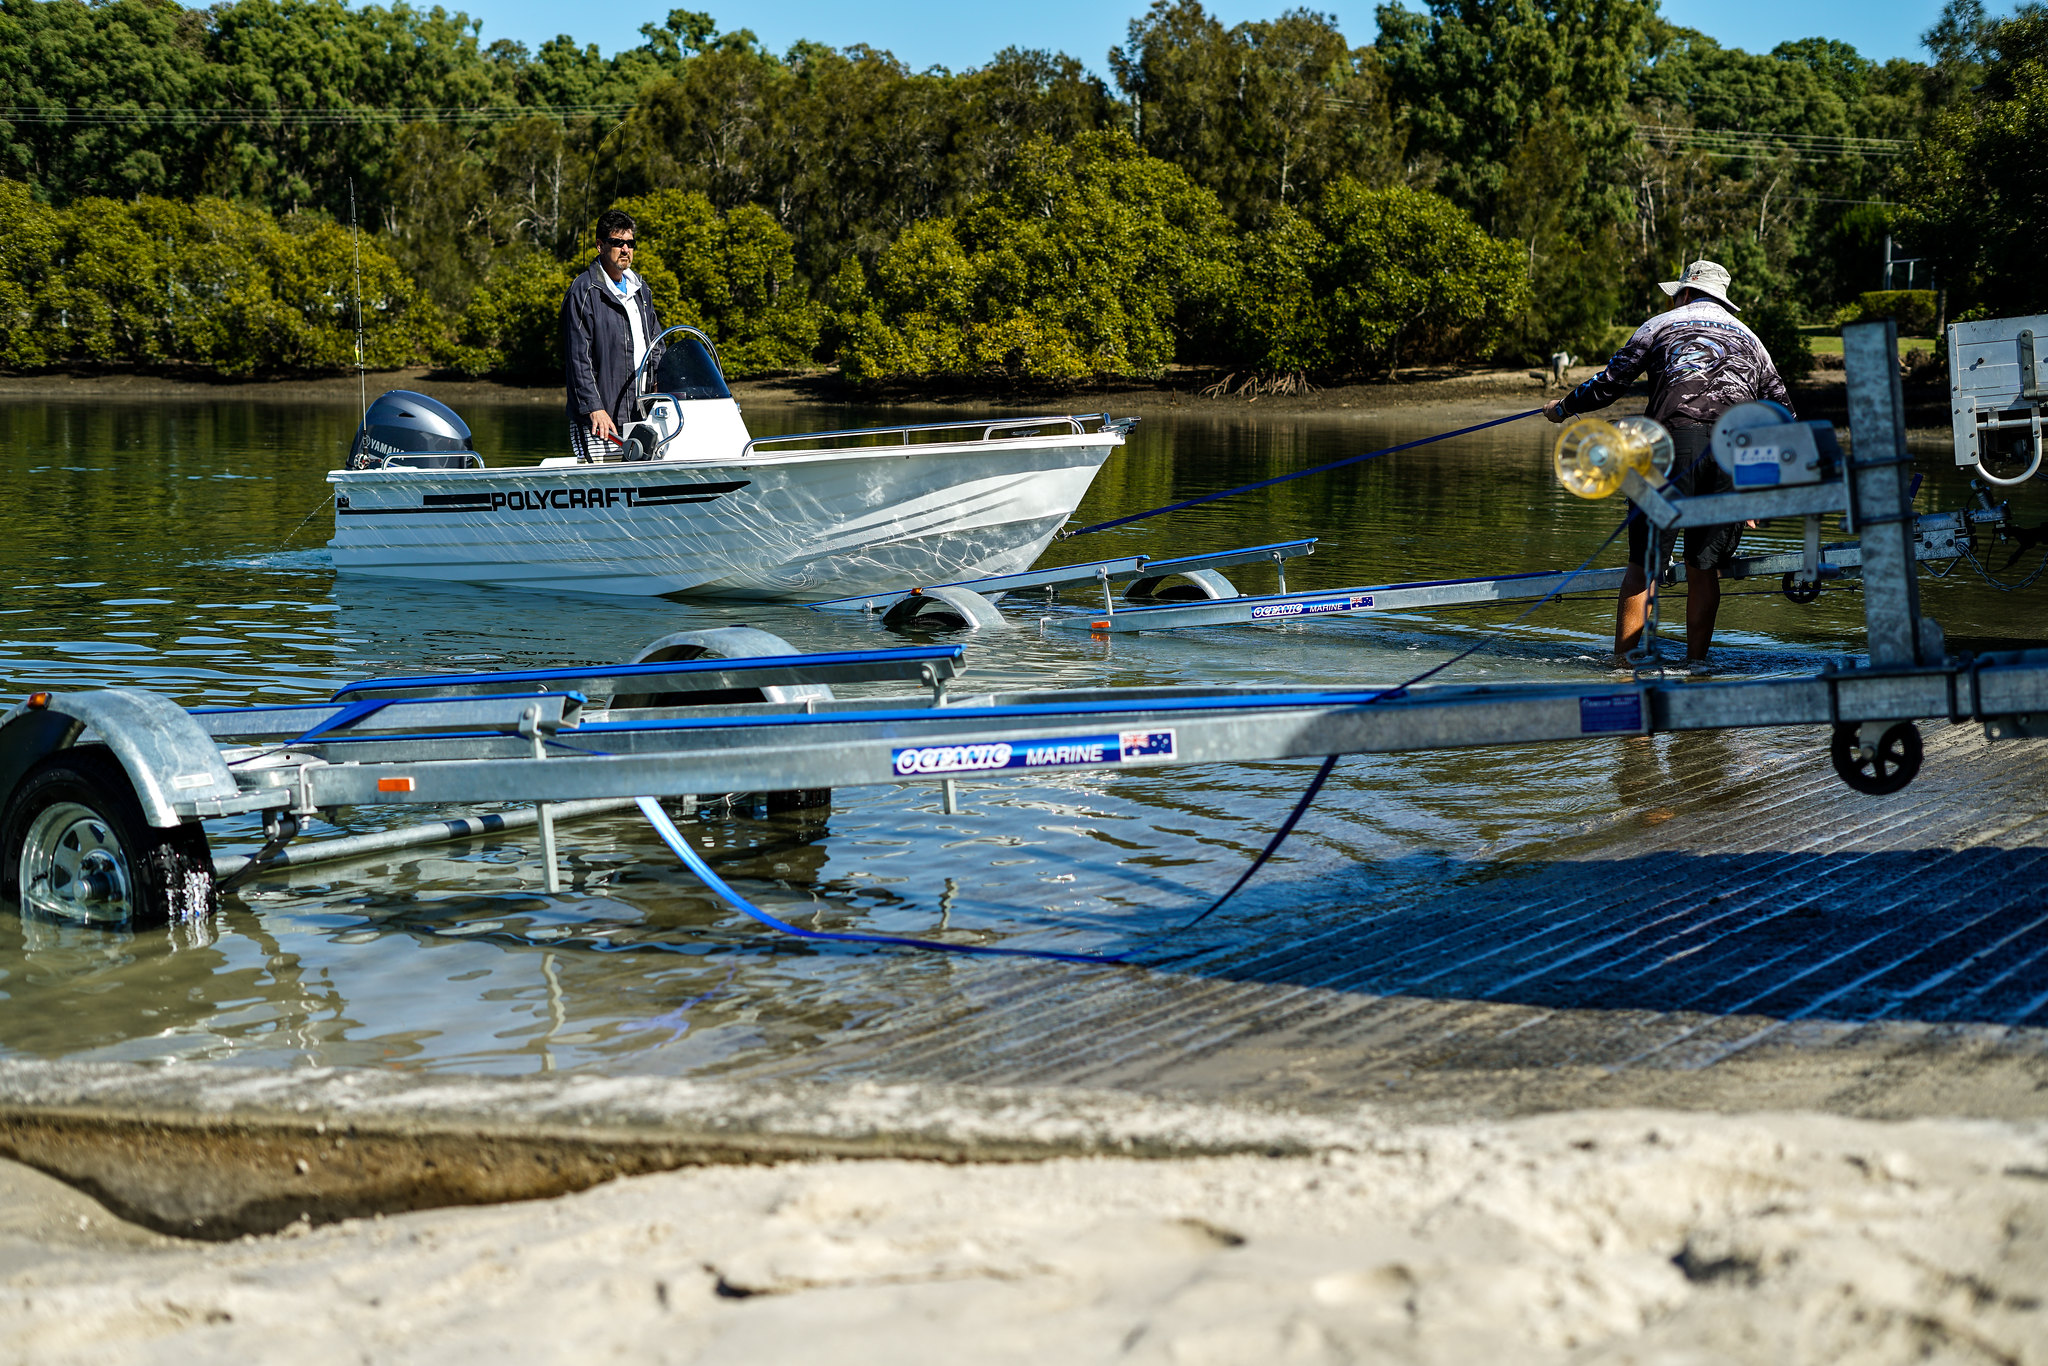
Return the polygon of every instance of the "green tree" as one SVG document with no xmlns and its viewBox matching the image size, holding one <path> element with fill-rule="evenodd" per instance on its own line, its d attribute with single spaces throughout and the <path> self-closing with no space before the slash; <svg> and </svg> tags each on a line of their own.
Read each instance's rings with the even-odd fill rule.
<svg viewBox="0 0 2048 1366">
<path fill-rule="evenodd" d="M 56 319 L 47 314 L 50 280 L 60 261 L 61 227 L 57 213 L 34 199 L 26 183 L 0 179 L 0 366 L 12 371 L 44 368 L 61 354 L 55 329 Z"/>
<path fill-rule="evenodd" d="M 2008 314 L 2048 309 L 2048 282 L 2041 273 L 2040 224 L 2048 219 L 2048 169 L 2039 152 L 2048 136 L 2048 10 L 2031 4 L 1984 35 L 1983 80 L 1975 93 L 1938 112 L 1928 136 L 1916 145 L 1905 166 L 1901 225 L 1922 251 L 1935 257 L 1951 293 L 1951 314 L 1973 303 Z"/>
<path fill-rule="evenodd" d="M 1565 0 L 1543 5 L 1531 0 L 1432 0 L 1425 15 L 1390 4 L 1379 7 L 1380 38 L 1376 48 L 1388 70 L 1391 93 L 1408 109 L 1413 149 L 1442 157 L 1439 189 L 1483 223 L 1493 219 L 1507 178 L 1508 160 L 1528 129 L 1547 120 L 1558 121 L 1594 167 L 1596 186 L 1605 165 L 1618 157 L 1632 130 L 1627 111 L 1631 77 L 1654 10 L 1654 0 Z"/>
<path fill-rule="evenodd" d="M 0 171 L 61 202 L 87 195 L 131 196 L 146 191 L 193 192 L 207 132 L 193 117 L 192 106 L 205 103 L 208 37 L 206 13 L 166 0 L 118 0 L 90 5 L 72 0 L 29 0 L 0 7 L 0 101 L 11 113 L 0 125 Z"/>
<path fill-rule="evenodd" d="M 1217 194 L 1227 210 L 1244 223 L 1259 219 L 1270 206 L 1307 203 L 1338 174 L 1380 183 L 1397 175 L 1400 145 L 1392 124 L 1379 64 L 1367 49 L 1352 50 L 1330 17 L 1305 9 L 1290 9 L 1275 20 L 1243 23 L 1227 30 L 1195 0 L 1155 0 L 1145 15 L 1130 22 L 1127 43 L 1112 50 L 1109 64 L 1130 101 L 1136 135 L 1144 151 L 1178 166 Z"/>
<path fill-rule="evenodd" d="M 745 204 L 720 215 L 703 194 L 667 190 L 620 204 L 637 222 L 636 238 L 648 245 L 636 253 L 636 268 L 648 281 L 663 319 L 672 324 L 687 323 L 702 327 L 717 345 L 727 372 L 743 376 L 810 365 L 824 315 L 798 280 L 790 236 L 760 207 Z"/>
<path fill-rule="evenodd" d="M 1432 0 L 1426 13 L 1381 5 L 1379 52 L 1411 130 L 1411 151 L 1431 156 L 1441 168 L 1434 186 L 1488 231 L 1519 244 L 1524 274 L 1537 285 L 1513 326 L 1497 334 L 1523 360 L 1561 347 L 1590 350 L 1597 346 L 1625 293 L 1630 265 L 1621 233 L 1638 206 L 1639 187 L 1630 185 L 1630 159 L 1639 143 L 1629 100 L 1652 31 L 1653 0 Z"/>
<path fill-rule="evenodd" d="M 1007 188 L 982 200 L 959 219 L 933 219 L 907 229 L 877 261 L 871 282 L 848 271 L 840 280 L 841 367 L 855 383 L 894 379 L 988 379 L 1066 384 L 1118 375 L 1155 376 L 1173 359 L 1179 339 L 1221 297 L 1231 271 L 1232 235 L 1215 197 L 1174 167 L 1146 156 L 1122 133 L 1090 133 L 1065 146 L 1036 137 L 1018 158 Z"/>
<path fill-rule="evenodd" d="M 1233 372 L 1222 383 L 1237 390 L 1286 389 L 1331 367 L 1333 334 L 1329 306 L 1331 245 L 1305 213 L 1284 205 L 1275 207 L 1263 225 L 1245 234 L 1239 243 L 1236 266 L 1202 336 L 1208 356 Z M 1238 370 L 1247 372 L 1243 383 L 1236 383 Z"/>
<path fill-rule="evenodd" d="M 1517 246 L 1490 237 L 1445 197 L 1404 187 L 1369 188 L 1347 180 L 1333 185 L 1317 208 L 1319 227 L 1331 245 L 1326 267 L 1332 287 L 1326 292 L 1333 362 L 1344 367 L 1396 369 L 1400 364 L 1489 354 L 1528 302 L 1529 282 Z"/>
<path fill-rule="evenodd" d="M 504 251 L 493 260 L 491 273 L 473 294 L 451 330 L 451 334 L 433 350 L 436 363 L 468 376 L 494 374 L 539 380 L 559 379 L 564 370 L 560 316 L 563 299 L 579 268 L 531 248 Z"/>
<path fill-rule="evenodd" d="M 713 338 L 728 374 L 742 376 L 808 366 L 816 349 L 823 312 L 797 279 L 790 237 L 761 209 L 747 204 L 721 214 L 702 193 L 666 190 L 619 203 L 637 222 L 635 268 L 647 281 L 664 322 L 700 326 Z M 536 379 L 561 376 L 560 306 L 569 284 L 589 260 L 559 261 L 528 248 L 507 253 L 469 302 L 437 356 L 439 362 L 468 375 L 495 373 Z"/>
<path fill-rule="evenodd" d="M 131 201 L 87 198 L 56 215 L 60 269 L 45 277 L 35 312 L 55 325 L 46 360 L 139 365 L 191 365 L 230 375 L 340 370 L 354 364 L 358 262 L 366 365 L 392 369 L 422 359 L 438 320 L 407 275 L 374 238 L 358 236 L 322 217 L 302 214 L 283 221 L 215 199 L 180 202 L 145 195 Z"/>
</svg>

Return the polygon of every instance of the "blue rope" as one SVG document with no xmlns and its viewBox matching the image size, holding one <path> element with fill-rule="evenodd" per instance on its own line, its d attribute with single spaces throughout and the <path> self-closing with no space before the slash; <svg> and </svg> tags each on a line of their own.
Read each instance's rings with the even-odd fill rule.
<svg viewBox="0 0 2048 1366">
<path fill-rule="evenodd" d="M 1322 473 L 1383 456 L 1404 451 L 1524 419 L 1543 412 L 1542 407 L 1447 432 L 1345 458 L 1225 490 L 1195 497 L 1141 512 L 1090 525 L 1068 533 L 1069 537 L 1085 535 L 1199 505 Z"/>
<path fill-rule="evenodd" d="M 812 930 L 784 921 L 751 903 L 716 874 L 688 842 L 655 798 L 637 798 L 638 806 L 666 845 L 677 855 L 684 865 L 716 895 L 760 924 L 801 939 L 908 947 L 971 955 L 1018 957 L 1062 962 L 1119 965 L 1127 960 L 1121 955 L 1094 955 L 994 946 L 962 944 L 903 936 Z"/>
</svg>

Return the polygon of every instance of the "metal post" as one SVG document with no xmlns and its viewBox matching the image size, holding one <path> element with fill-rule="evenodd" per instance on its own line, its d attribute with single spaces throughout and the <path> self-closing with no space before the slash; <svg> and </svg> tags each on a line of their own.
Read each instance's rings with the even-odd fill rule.
<svg viewBox="0 0 2048 1366">
<path fill-rule="evenodd" d="M 942 794 L 942 809 L 944 814 L 951 815 L 958 815 L 958 809 L 956 782 L 952 777 L 941 780 Z"/>
<path fill-rule="evenodd" d="M 560 891 L 560 882 L 558 870 L 553 812 L 549 803 L 540 803 L 537 807 L 542 859 L 544 866 L 545 889 L 551 894 Z"/>
<path fill-rule="evenodd" d="M 1109 576 L 1106 568 L 1097 570 L 1097 577 L 1102 591 L 1105 614 L 1114 615 L 1115 607 L 1109 581 Z"/>
<path fill-rule="evenodd" d="M 1285 556 L 1279 552 L 1274 552 L 1273 559 L 1276 567 L 1277 585 L 1277 594 L 1285 596 L 1288 592 L 1285 565 Z"/>
<path fill-rule="evenodd" d="M 1843 329 L 1845 369 L 1852 448 L 1849 461 L 1850 503 L 1861 539 L 1867 638 L 1872 667 L 1904 667 L 1941 661 L 1923 657 L 1910 492 L 1910 455 L 1906 447 L 1895 320 L 1852 324 Z"/>
<path fill-rule="evenodd" d="M 541 854 L 544 867 L 544 888 L 551 895 L 560 891 L 553 813 L 549 803 L 541 802 L 535 805 L 541 843 Z M 538 728 L 539 708 L 530 705 L 525 710 L 521 725 L 531 739 L 534 760 L 545 760 L 547 756 L 544 737 Z"/>
</svg>

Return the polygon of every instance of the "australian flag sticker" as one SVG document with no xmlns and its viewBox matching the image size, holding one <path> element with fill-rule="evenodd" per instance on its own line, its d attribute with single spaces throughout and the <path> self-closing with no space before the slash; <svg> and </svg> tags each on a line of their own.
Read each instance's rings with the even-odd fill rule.
<svg viewBox="0 0 2048 1366">
<path fill-rule="evenodd" d="M 1122 763 L 1163 762 L 1171 760 L 1175 755 L 1175 732 L 1170 729 L 1159 731 L 1142 731 L 1124 732 L 1120 734 Z"/>
</svg>

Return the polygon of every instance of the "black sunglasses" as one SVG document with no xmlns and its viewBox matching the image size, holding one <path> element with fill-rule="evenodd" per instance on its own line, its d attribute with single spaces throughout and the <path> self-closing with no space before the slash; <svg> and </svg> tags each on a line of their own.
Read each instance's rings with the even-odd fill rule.
<svg viewBox="0 0 2048 1366">
<path fill-rule="evenodd" d="M 624 239 L 615 237 L 603 239 L 603 245 L 608 248 L 619 249 L 632 249 L 635 244 L 634 239 Z"/>
</svg>

